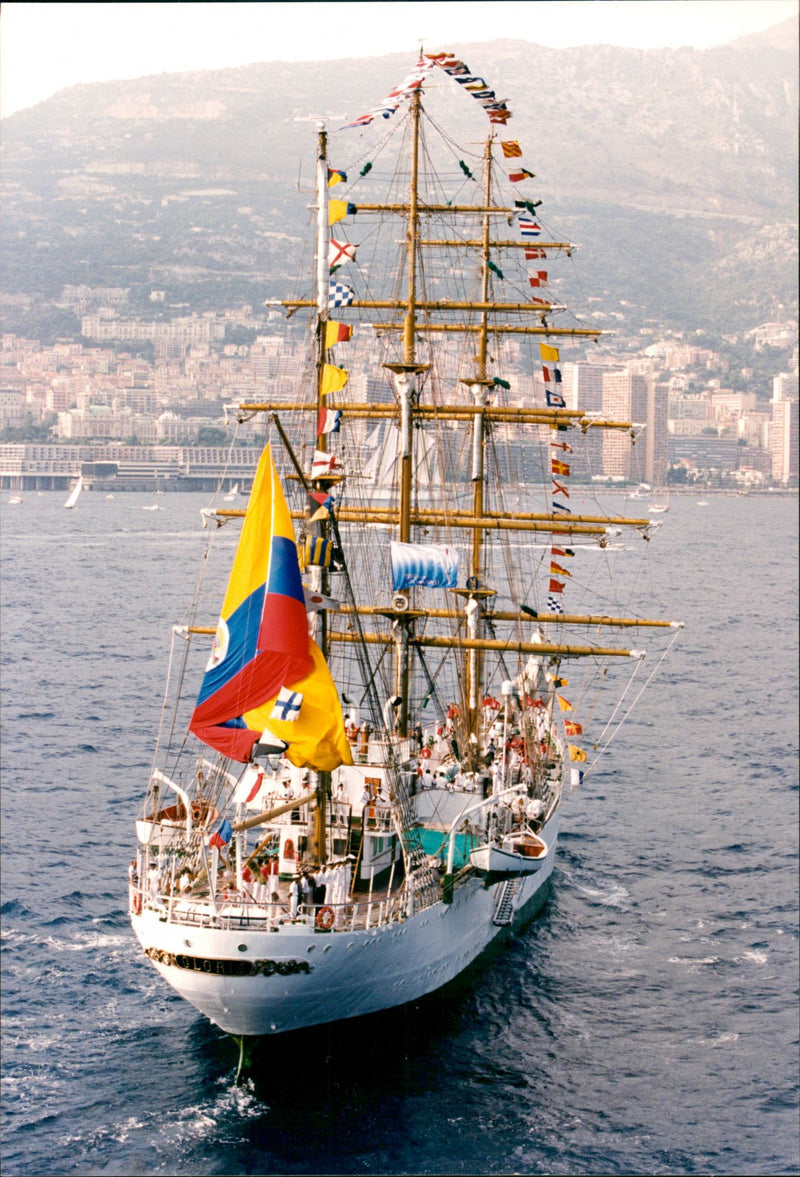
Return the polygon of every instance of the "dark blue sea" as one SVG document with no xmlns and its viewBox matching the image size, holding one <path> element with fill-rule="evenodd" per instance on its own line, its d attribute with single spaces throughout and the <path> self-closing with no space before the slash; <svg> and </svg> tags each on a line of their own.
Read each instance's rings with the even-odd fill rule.
<svg viewBox="0 0 800 1177">
<path fill-rule="evenodd" d="M 553 894 L 541 918 L 453 991 L 390 1015 L 270 1041 L 257 1056 L 251 1079 L 235 1085 L 236 1049 L 228 1039 L 170 991 L 138 951 L 126 918 L 126 872 L 159 716 L 169 634 L 191 594 L 201 544 L 199 495 L 164 495 L 156 512 L 151 496 L 84 494 L 74 512 L 63 511 L 64 495 L 26 493 L 22 505 L 2 505 L 2 1174 L 796 1174 L 798 1167 L 798 497 L 677 496 L 653 545 L 652 612 L 687 622 L 671 656 L 597 772 L 565 803 Z"/>
</svg>

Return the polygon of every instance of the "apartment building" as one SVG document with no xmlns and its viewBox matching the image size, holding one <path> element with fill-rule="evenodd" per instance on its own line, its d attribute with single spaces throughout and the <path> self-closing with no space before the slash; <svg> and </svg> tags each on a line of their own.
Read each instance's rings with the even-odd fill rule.
<svg viewBox="0 0 800 1177">
<path fill-rule="evenodd" d="M 603 472 L 607 477 L 623 480 L 647 482 L 658 486 L 666 482 L 667 464 L 667 411 L 669 390 L 667 385 L 654 383 L 653 379 L 624 370 L 605 372 L 602 384 L 602 407 L 604 415 L 613 420 L 629 420 L 636 426 L 636 441 L 633 445 L 631 436 L 619 430 L 603 432 L 602 452 Z"/>
<path fill-rule="evenodd" d="M 772 401 L 772 433 L 771 437 L 772 465 L 772 479 L 785 485 L 798 478 L 798 399 L 787 400 Z"/>
</svg>

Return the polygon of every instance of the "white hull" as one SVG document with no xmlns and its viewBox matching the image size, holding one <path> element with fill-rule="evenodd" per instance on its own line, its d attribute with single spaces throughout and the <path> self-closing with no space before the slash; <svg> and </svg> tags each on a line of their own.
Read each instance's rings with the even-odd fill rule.
<svg viewBox="0 0 800 1177">
<path fill-rule="evenodd" d="M 165 922 L 163 912 L 147 910 L 132 917 L 134 932 L 161 974 L 176 991 L 224 1031 L 235 1036 L 265 1036 L 360 1016 L 398 1006 L 430 993 L 456 978 L 499 936 L 533 916 L 544 901 L 555 858 L 558 820 L 557 815 L 539 835 L 548 843 L 548 857 L 536 874 L 487 886 L 476 874 L 454 889 L 452 903 L 439 902 L 401 920 L 375 928 L 321 932 L 304 923 L 284 923 L 277 932 L 256 928 L 221 929 Z M 252 976 L 219 976 L 211 970 L 225 968 L 224 961 L 245 969 L 258 961 L 259 974 Z M 504 891 L 514 893 L 503 922 L 494 923 Z M 156 953 L 180 960 L 180 964 L 158 960 Z"/>
</svg>

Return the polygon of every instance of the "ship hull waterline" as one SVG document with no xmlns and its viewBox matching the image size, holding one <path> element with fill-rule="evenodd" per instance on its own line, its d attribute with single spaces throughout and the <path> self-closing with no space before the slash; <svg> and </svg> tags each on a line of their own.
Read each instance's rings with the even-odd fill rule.
<svg viewBox="0 0 800 1177">
<path fill-rule="evenodd" d="M 179 994 L 226 1033 L 237 1039 L 263 1037 L 350 1019 L 400 1006 L 432 993 L 457 978 L 496 941 L 532 921 L 546 901 L 555 857 L 558 819 L 556 815 L 539 835 L 548 843 L 548 857 L 540 872 L 516 879 L 509 923 L 494 923 L 503 883 L 489 885 L 478 872 L 455 889 L 451 904 L 440 901 L 399 922 L 373 928 L 321 933 L 305 924 L 284 924 L 277 933 L 255 928 L 226 930 L 166 922 L 163 916 L 147 909 L 132 918 L 134 932 L 160 974 Z M 216 975 L 213 971 L 216 962 L 259 962 L 261 973 L 247 976 Z M 164 960 L 180 957 L 184 967 Z"/>
</svg>

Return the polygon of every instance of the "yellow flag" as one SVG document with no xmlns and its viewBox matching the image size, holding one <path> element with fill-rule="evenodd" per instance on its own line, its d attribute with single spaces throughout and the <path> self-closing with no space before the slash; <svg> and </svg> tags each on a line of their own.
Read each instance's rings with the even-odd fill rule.
<svg viewBox="0 0 800 1177">
<path fill-rule="evenodd" d="M 543 344 L 539 344 L 540 356 L 543 361 L 554 362 L 558 362 L 560 357 L 558 349 L 549 345 Z"/>
<path fill-rule="evenodd" d="M 344 369 L 326 363 L 323 367 L 321 390 L 322 395 L 326 395 L 332 392 L 342 389 L 347 382 L 348 376 L 348 372 Z"/>
<path fill-rule="evenodd" d="M 332 225 L 343 219 L 347 216 L 356 212 L 356 206 L 347 201 L 330 199 L 328 203 L 328 208 L 329 212 L 328 219 L 328 224 Z"/>
<path fill-rule="evenodd" d="M 556 698 L 559 704 L 559 706 L 562 712 L 567 711 L 572 711 L 574 706 L 561 695 L 557 693 Z"/>
<path fill-rule="evenodd" d="M 350 745 L 345 733 L 340 701 L 324 656 L 316 644 L 309 638 L 309 647 L 314 665 L 308 677 L 286 686 L 303 695 L 298 717 L 294 721 L 270 719 L 276 696 L 243 716 L 246 726 L 252 730 L 261 731 L 266 730 L 289 745 L 284 755 L 297 767 L 306 767 L 321 771 L 331 771 L 340 765 L 353 763 Z"/>
<path fill-rule="evenodd" d="M 501 141 L 501 145 L 504 157 L 509 158 L 517 158 L 522 156 L 522 150 L 518 141 L 514 140 L 515 141 Z"/>
<path fill-rule="evenodd" d="M 581 748 L 572 745 L 568 745 L 570 760 L 574 762 L 585 762 L 587 759 L 586 753 Z"/>
</svg>

